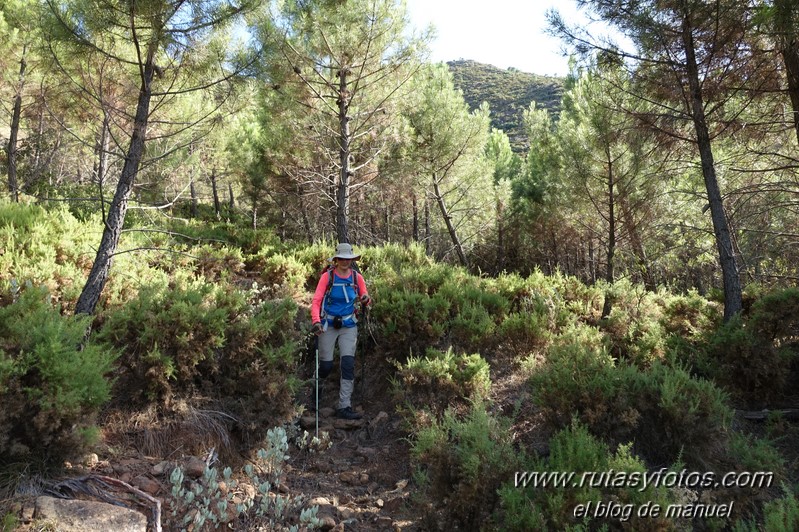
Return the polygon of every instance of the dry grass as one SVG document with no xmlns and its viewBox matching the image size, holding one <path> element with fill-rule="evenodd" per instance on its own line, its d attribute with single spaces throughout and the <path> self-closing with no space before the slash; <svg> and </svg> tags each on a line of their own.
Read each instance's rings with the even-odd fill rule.
<svg viewBox="0 0 799 532">
<path fill-rule="evenodd" d="M 234 443 L 229 428 L 238 421 L 226 412 L 199 408 L 182 400 L 174 403 L 168 407 L 150 407 L 144 410 L 135 412 L 124 412 L 118 411 L 110 414 L 104 425 L 107 442 L 120 441 L 132 445 L 144 456 L 166 459 L 181 455 L 201 456 L 211 449 L 215 449 L 221 458 L 231 457 L 235 455 Z"/>
</svg>

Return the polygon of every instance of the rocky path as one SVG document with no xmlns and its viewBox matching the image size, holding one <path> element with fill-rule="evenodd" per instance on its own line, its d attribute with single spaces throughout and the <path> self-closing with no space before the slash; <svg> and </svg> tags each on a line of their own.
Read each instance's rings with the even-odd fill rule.
<svg viewBox="0 0 799 532">
<path fill-rule="evenodd" d="M 293 493 L 303 493 L 311 499 L 311 503 L 319 506 L 319 516 L 325 520 L 325 528 L 336 530 L 369 531 L 395 530 L 410 531 L 422 530 L 416 513 L 411 506 L 412 489 L 408 434 L 389 394 L 388 365 L 384 360 L 371 360 L 362 382 L 357 382 L 354 397 L 355 410 L 363 414 L 362 420 L 342 420 L 334 418 L 337 395 L 336 369 L 325 385 L 319 412 L 319 432 L 329 434 L 331 447 L 319 453 L 296 450 L 291 453 L 287 483 Z M 301 428 L 314 435 L 317 417 L 309 408 L 299 420 Z M 303 388 L 305 403 L 309 403 L 312 387 Z M 356 369 L 357 380 L 362 374 L 359 365 Z"/>
</svg>

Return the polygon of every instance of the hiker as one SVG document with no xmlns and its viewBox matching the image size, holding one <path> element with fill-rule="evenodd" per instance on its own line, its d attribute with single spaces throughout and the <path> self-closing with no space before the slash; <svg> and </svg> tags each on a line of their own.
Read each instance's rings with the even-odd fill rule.
<svg viewBox="0 0 799 532">
<path fill-rule="evenodd" d="M 336 412 L 337 418 L 348 419 L 361 419 L 361 415 L 351 408 L 351 398 L 354 387 L 357 333 L 356 300 L 367 307 L 371 302 L 363 276 L 353 268 L 353 262 L 361 256 L 354 254 L 351 244 L 342 243 L 337 246 L 335 255 L 332 259 L 333 267 L 323 273 L 317 285 L 311 306 L 312 330 L 318 337 L 318 347 L 319 359 L 318 378 L 323 379 L 332 372 L 334 346 L 338 340 L 341 373 L 340 382 L 339 403 Z"/>
</svg>

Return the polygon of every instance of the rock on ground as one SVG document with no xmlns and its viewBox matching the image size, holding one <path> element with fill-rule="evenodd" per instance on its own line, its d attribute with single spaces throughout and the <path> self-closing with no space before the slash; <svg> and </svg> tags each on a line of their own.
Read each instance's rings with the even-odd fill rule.
<svg viewBox="0 0 799 532">
<path fill-rule="evenodd" d="M 117 532 L 147 532 L 147 519 L 142 513 L 132 510 L 101 502 L 69 499 L 60 499 L 51 497 L 41 496 L 36 501 L 34 518 L 41 520 L 51 521 L 57 523 L 56 529 L 60 532 L 112 531 Z"/>
</svg>

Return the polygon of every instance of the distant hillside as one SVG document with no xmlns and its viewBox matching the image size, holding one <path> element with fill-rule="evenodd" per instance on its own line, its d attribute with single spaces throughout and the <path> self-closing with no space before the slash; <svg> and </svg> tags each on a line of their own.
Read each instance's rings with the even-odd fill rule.
<svg viewBox="0 0 799 532">
<path fill-rule="evenodd" d="M 491 113 L 491 123 L 493 127 L 503 130 L 509 137 L 513 149 L 518 152 L 526 150 L 529 145 L 524 133 L 522 119 L 524 110 L 528 109 L 531 102 L 536 101 L 537 107 L 547 109 L 554 114 L 558 113 L 564 82 L 563 78 L 543 76 L 523 72 L 513 69 L 503 70 L 493 66 L 469 60 L 458 60 L 447 63 L 454 77 L 455 86 L 463 91 L 465 100 L 472 109 L 476 109 L 483 101 L 488 102 Z"/>
</svg>

